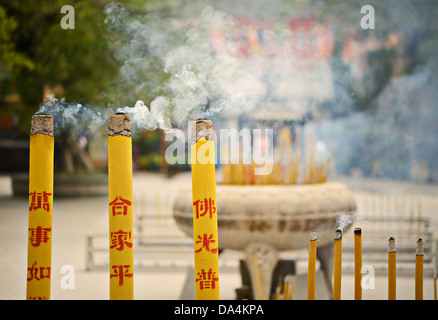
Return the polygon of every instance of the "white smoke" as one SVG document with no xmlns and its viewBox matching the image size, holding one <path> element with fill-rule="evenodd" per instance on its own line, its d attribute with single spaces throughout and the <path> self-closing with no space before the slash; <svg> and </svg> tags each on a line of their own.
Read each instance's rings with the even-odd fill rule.
<svg viewBox="0 0 438 320">
<path fill-rule="evenodd" d="M 352 214 L 354 215 L 343 214 L 337 218 L 336 222 L 337 224 L 337 229 L 341 230 L 343 232 L 345 228 L 345 227 L 349 226 L 355 221 L 357 217 L 357 213 Z"/>
<path fill-rule="evenodd" d="M 122 62 L 121 77 L 135 93 L 155 96 L 150 105 L 150 113 L 145 110 L 146 106 L 140 103 L 134 107 L 126 107 L 122 110 L 134 116 L 136 125 L 145 129 L 156 128 L 167 129 L 172 123 L 182 127 L 190 120 L 202 117 L 211 117 L 219 113 L 226 112 L 235 116 L 250 112 L 257 107 L 263 106 L 270 95 L 279 96 L 283 100 L 282 104 L 295 109 L 297 115 L 303 114 L 317 104 L 303 101 L 296 103 L 296 96 L 304 92 L 302 82 L 308 83 L 308 72 L 294 70 L 293 55 L 285 41 L 283 52 L 279 52 L 277 57 L 268 60 L 262 53 L 246 56 L 241 53 L 241 44 L 228 38 L 239 29 L 233 16 L 209 7 L 205 8 L 200 15 L 188 18 L 164 18 L 149 16 L 139 16 L 131 17 L 120 3 L 106 6 L 107 22 L 110 30 L 123 35 L 123 42 L 120 38 L 114 42 L 115 57 Z M 267 41 L 271 39 L 283 40 L 290 29 L 285 25 L 277 30 L 266 29 L 259 37 Z M 328 82 L 327 87 L 321 86 L 311 89 L 313 96 L 332 90 Z M 161 120 L 148 118 L 153 115 L 152 109 L 154 104 L 165 109 L 159 113 Z M 321 66 L 314 62 L 313 68 L 329 68 L 329 65 Z M 279 88 L 278 92 L 272 92 L 274 87 Z M 327 73 L 321 72 L 320 77 Z"/>
<path fill-rule="evenodd" d="M 43 102 L 36 114 L 48 114 L 53 117 L 55 134 L 58 134 L 65 129 L 69 129 L 73 135 L 77 136 L 87 131 L 93 134 L 97 133 L 100 129 L 107 121 L 109 115 L 113 113 L 113 110 L 92 105 L 77 103 L 68 103 L 65 98 L 60 100 L 51 95 L 48 101 Z"/>
</svg>

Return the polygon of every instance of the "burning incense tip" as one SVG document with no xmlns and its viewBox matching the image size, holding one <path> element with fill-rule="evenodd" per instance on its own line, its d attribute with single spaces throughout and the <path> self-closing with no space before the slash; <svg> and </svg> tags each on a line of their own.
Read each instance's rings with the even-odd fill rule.
<svg viewBox="0 0 438 320">
<path fill-rule="evenodd" d="M 33 135 L 37 133 L 50 136 L 54 136 L 54 129 L 53 118 L 51 115 L 41 114 L 37 114 L 32 116 L 31 123 L 31 130 L 30 134 Z"/>
<path fill-rule="evenodd" d="M 313 230 L 310 231 L 309 240 L 317 240 L 317 231 Z"/>
<path fill-rule="evenodd" d="M 197 119 L 193 124 L 192 126 L 191 139 L 192 144 L 195 144 L 199 139 L 203 137 L 207 140 L 214 140 L 213 129 L 213 124 L 211 120 L 205 119 Z"/>
<path fill-rule="evenodd" d="M 117 114 L 110 115 L 108 119 L 108 134 L 111 136 L 115 136 L 120 135 L 128 137 L 131 137 L 131 131 L 130 116 L 126 114 L 122 113 L 115 113 Z"/>
<path fill-rule="evenodd" d="M 342 231 L 341 229 L 337 229 L 335 233 L 335 240 L 343 239 L 342 238 Z"/>
<path fill-rule="evenodd" d="M 355 228 L 354 230 L 354 234 L 359 235 L 361 235 L 361 228 Z"/>
<path fill-rule="evenodd" d="M 422 239 L 420 237 L 417 241 L 416 246 L 416 255 L 422 256 L 423 254 L 424 256 L 424 243 Z"/>
<path fill-rule="evenodd" d="M 388 252 L 396 252 L 395 239 L 392 237 L 390 237 L 388 241 Z"/>
</svg>

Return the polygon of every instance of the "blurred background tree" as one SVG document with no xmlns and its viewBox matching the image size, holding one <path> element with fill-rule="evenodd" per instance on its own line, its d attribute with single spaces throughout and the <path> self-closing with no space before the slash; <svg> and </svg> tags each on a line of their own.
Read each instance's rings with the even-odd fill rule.
<svg viewBox="0 0 438 320">
<path fill-rule="evenodd" d="M 119 107 L 126 104 L 133 106 L 136 100 L 142 99 L 146 102 L 150 102 L 157 92 L 145 90 L 134 95 L 130 93 L 135 91 L 120 76 L 120 67 L 124 62 L 116 58 L 110 47 L 125 39 L 119 38 L 121 34 L 109 29 L 106 23 L 105 7 L 114 1 L 106 0 L 64 0 L 44 1 L 22 0 L 18 1 L 0 0 L 0 116 L 10 115 L 16 124 L 12 138 L 27 140 L 30 127 L 31 117 L 39 108 L 42 102 L 52 95 L 59 99 L 66 97 L 66 102 L 77 102 L 84 104 Z M 56 148 L 60 154 L 54 170 L 72 173 L 79 170 L 91 171 L 95 168 L 86 151 L 79 146 L 77 137 L 73 137 L 69 129 L 57 133 L 62 137 L 56 140 Z M 162 1 L 146 0 L 127 0 L 122 4 L 129 14 L 144 16 L 149 13 L 157 13 L 168 14 L 168 11 L 185 3 L 171 0 Z M 75 29 L 63 29 L 60 24 L 61 20 L 66 14 L 61 13 L 62 6 L 68 4 L 74 8 Z M 142 70 L 145 76 L 156 75 L 157 81 L 162 81 L 165 76 L 157 61 L 152 61 L 148 70 Z M 147 55 L 146 50 L 141 53 Z"/>
<path fill-rule="evenodd" d="M 66 1 L 54 1 L 46 2 L 26 0 L 22 1 L 0 1 L 0 11 L 7 19 L 2 22 L 7 24 L 9 30 L 1 28 L 2 40 L 0 46 L 1 54 L 1 73 L 6 73 L 1 90 L 2 98 L 15 93 L 19 98 L 13 103 L 4 103 L 4 98 L 0 112 L 4 114 L 13 113 L 20 125 L 14 135 L 15 139 L 28 137 L 31 116 L 35 113 L 48 94 L 54 94 L 57 98 L 66 96 L 73 101 L 85 101 L 102 102 L 103 97 L 102 93 L 108 91 L 113 80 L 117 74 L 117 65 L 109 53 L 104 22 L 105 17 L 103 11 L 106 1 L 83 1 L 77 0 L 68 2 L 75 8 L 75 29 L 62 29 L 60 23 L 63 16 L 59 11 Z M 88 156 L 77 144 L 77 139 L 72 139 L 70 131 L 56 133 L 63 137 L 62 144 L 56 144 L 62 155 L 72 157 L 70 160 L 63 159 L 58 170 L 73 172 L 77 166 L 90 170 L 94 169 L 91 162 L 87 160 Z M 62 150 L 77 150 L 67 154 Z M 73 166 L 63 166 L 67 163 L 74 164 Z"/>
</svg>

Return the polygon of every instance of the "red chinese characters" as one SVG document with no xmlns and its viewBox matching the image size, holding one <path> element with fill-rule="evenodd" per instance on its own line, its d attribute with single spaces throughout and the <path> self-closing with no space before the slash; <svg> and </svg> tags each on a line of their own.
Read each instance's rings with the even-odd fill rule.
<svg viewBox="0 0 438 320">
<path fill-rule="evenodd" d="M 205 216 L 208 212 L 210 220 L 216 212 L 216 208 L 214 202 L 215 201 L 210 198 L 206 198 L 203 200 L 197 200 L 193 202 L 194 207 L 195 205 L 196 211 L 196 219 L 200 219 L 198 218 Z"/>
<path fill-rule="evenodd" d="M 110 275 L 110 279 L 114 277 L 118 277 L 119 283 L 118 281 L 119 286 L 122 286 L 124 282 L 124 278 L 126 277 L 128 278 L 132 278 L 134 273 L 130 272 L 131 265 L 113 265 L 112 268 L 112 272 Z"/>
<path fill-rule="evenodd" d="M 199 282 L 200 288 L 200 290 L 209 289 L 216 289 L 216 282 L 220 281 L 219 280 L 219 279 L 220 278 L 216 277 L 216 272 L 213 272 L 211 267 L 207 273 L 203 268 L 200 273 L 199 271 L 196 278 L 195 283 Z"/>
<path fill-rule="evenodd" d="M 126 217 L 128 208 L 129 207 L 132 205 L 132 202 L 128 200 L 121 197 L 122 196 L 117 196 L 113 201 L 109 203 L 109 206 L 112 207 L 112 214 L 113 216 L 120 215 L 125 215 Z"/>
<path fill-rule="evenodd" d="M 50 204 L 49 197 L 53 194 L 45 192 L 47 191 L 39 192 L 34 191 L 29 193 L 30 198 L 29 203 L 30 203 L 29 210 L 30 211 L 41 209 L 45 210 L 47 212 L 51 211 L 50 210 Z"/>
<path fill-rule="evenodd" d="M 111 232 L 110 236 L 111 240 L 110 249 L 114 249 L 114 248 L 119 251 L 121 251 L 127 246 L 128 248 L 132 248 L 133 244 L 133 243 L 127 240 L 131 240 L 131 231 L 127 232 L 120 230 L 115 232 Z"/>
<path fill-rule="evenodd" d="M 30 268 L 28 266 L 28 270 L 27 281 L 37 280 L 37 281 L 41 280 L 45 278 L 50 279 L 51 271 L 51 267 L 37 267 L 37 262 L 35 261 Z"/>
<path fill-rule="evenodd" d="M 195 253 L 199 253 L 200 252 L 204 249 L 209 252 L 213 253 L 217 253 L 218 252 L 218 248 L 210 248 L 210 244 L 215 242 L 217 241 L 213 239 L 213 234 L 211 234 L 208 236 L 205 232 L 202 236 L 200 235 L 197 236 L 198 239 L 195 244 L 199 244 L 201 243 L 203 244 L 199 247 L 200 248 L 195 250 Z"/>
<path fill-rule="evenodd" d="M 32 246 L 37 247 L 39 247 L 41 243 L 46 243 L 49 239 L 48 233 L 51 232 L 52 228 L 43 228 L 39 226 L 35 228 L 29 228 L 30 235 L 29 239 Z"/>
</svg>

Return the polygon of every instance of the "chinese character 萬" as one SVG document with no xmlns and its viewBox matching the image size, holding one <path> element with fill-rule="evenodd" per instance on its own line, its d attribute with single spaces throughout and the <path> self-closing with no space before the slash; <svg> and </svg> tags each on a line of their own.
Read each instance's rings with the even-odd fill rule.
<svg viewBox="0 0 438 320">
<path fill-rule="evenodd" d="M 111 237 L 111 242 L 110 249 L 114 249 L 115 248 L 119 251 L 123 250 L 125 245 L 130 248 L 132 248 L 133 244 L 132 242 L 128 242 L 127 240 L 131 239 L 131 232 L 125 232 L 121 230 L 115 232 L 111 232 L 110 239 Z"/>
<path fill-rule="evenodd" d="M 49 198 L 52 194 L 53 193 L 48 193 L 45 191 L 38 193 L 35 191 L 28 194 L 31 196 L 30 202 L 29 211 L 36 210 L 42 208 L 49 213 L 50 209 L 50 205 Z"/>
<path fill-rule="evenodd" d="M 217 272 L 213 272 L 211 268 L 210 268 L 208 272 L 207 272 L 203 269 L 200 270 L 202 271 L 197 273 L 197 277 L 195 281 L 200 283 L 200 288 L 201 290 L 208 289 L 215 289 L 216 285 L 216 282 L 219 281 L 219 277 L 215 277 L 216 273 Z"/>
<path fill-rule="evenodd" d="M 201 252 L 203 248 L 207 249 L 205 250 L 212 253 L 217 253 L 218 251 L 218 247 L 210 249 L 210 243 L 213 243 L 217 241 L 213 239 L 213 234 L 210 234 L 210 236 L 206 236 L 208 235 L 204 233 L 202 237 L 199 234 L 197 237 L 199 240 L 196 241 L 196 244 L 202 243 L 201 247 L 199 249 L 195 250 L 195 253 L 197 253 Z"/>
<path fill-rule="evenodd" d="M 132 202 L 121 197 L 122 196 L 117 196 L 113 201 L 109 203 L 109 207 L 110 205 L 112 208 L 112 214 L 113 216 L 120 215 L 127 215 L 127 211 L 128 207 L 132 205 Z"/>
<path fill-rule="evenodd" d="M 198 200 L 193 202 L 193 205 L 196 206 L 196 219 L 203 216 L 204 216 L 208 211 L 209 215 L 210 220 L 215 212 L 216 214 L 216 208 L 214 204 L 214 200 L 210 198 L 206 198 L 203 200 Z"/>
</svg>

